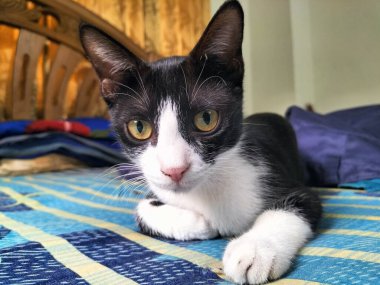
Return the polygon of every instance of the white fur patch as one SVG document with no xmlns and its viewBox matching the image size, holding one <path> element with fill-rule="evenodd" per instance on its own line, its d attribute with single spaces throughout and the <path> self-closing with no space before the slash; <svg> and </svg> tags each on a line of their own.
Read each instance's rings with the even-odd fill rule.
<svg viewBox="0 0 380 285">
<path fill-rule="evenodd" d="M 235 147 L 218 156 L 214 164 L 210 165 L 203 163 L 199 157 L 192 158 L 194 154 L 190 155 L 191 167 L 181 182 L 182 186 L 186 191 L 178 192 L 169 187 L 159 187 L 157 183 L 150 183 L 153 191 L 163 203 L 196 212 L 204 216 L 209 222 L 212 228 L 217 229 L 221 235 L 226 236 L 242 234 L 250 228 L 258 214 L 262 211 L 262 187 L 260 181 L 261 175 L 265 172 L 265 168 L 253 166 L 241 156 L 239 146 Z M 158 165 L 158 161 L 152 161 L 153 149 L 145 155 L 151 158 L 150 162 L 145 163 L 146 167 L 144 170 L 152 169 L 154 164 Z M 162 181 L 169 180 L 167 177 L 162 177 Z M 149 182 L 149 173 L 147 176 Z M 168 181 L 166 185 L 170 185 Z"/>
<path fill-rule="evenodd" d="M 292 260 L 298 251 L 312 235 L 310 225 L 302 219 L 295 213 L 282 210 L 267 210 L 259 216 L 251 230 L 240 237 L 230 242 L 227 247 L 223 258 L 224 270 L 225 274 L 231 278 L 234 282 L 241 284 L 245 283 L 254 284 L 260 284 L 272 279 L 277 279 L 289 269 Z"/>
<path fill-rule="evenodd" d="M 160 119 L 159 124 L 159 134 L 157 146 L 157 155 L 161 168 L 180 168 L 190 163 L 190 158 L 191 150 L 189 146 L 182 137 L 179 131 L 178 124 L 177 116 L 178 116 L 176 108 L 172 104 L 171 102 L 167 102 L 162 110 Z"/>
<path fill-rule="evenodd" d="M 201 215 L 195 212 L 168 205 L 154 206 L 149 203 L 153 200 L 151 199 L 145 200 L 139 203 L 137 210 L 138 215 L 147 227 L 148 226 L 152 231 L 159 233 L 165 237 L 179 240 L 208 239 L 216 237 L 219 233 L 214 229 L 212 229 L 206 219 Z"/>
<path fill-rule="evenodd" d="M 176 191 L 180 191 L 188 189 L 189 185 L 194 185 L 197 178 L 205 166 L 201 158 L 188 144 L 183 138 L 178 128 L 178 115 L 176 109 L 171 102 L 166 102 L 162 108 L 161 114 L 158 125 L 158 141 L 156 146 L 150 145 L 141 156 L 139 161 L 139 165 L 145 176 L 151 189 L 157 194 L 159 192 Z M 162 173 L 162 169 L 180 168 L 186 166 L 190 166 L 179 183 L 174 182 L 167 176 Z"/>
</svg>

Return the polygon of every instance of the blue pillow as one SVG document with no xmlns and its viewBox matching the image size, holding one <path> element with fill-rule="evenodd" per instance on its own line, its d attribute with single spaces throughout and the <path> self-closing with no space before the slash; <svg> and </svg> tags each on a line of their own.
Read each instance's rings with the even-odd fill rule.
<svg viewBox="0 0 380 285">
<path fill-rule="evenodd" d="M 308 184 L 314 186 L 334 186 L 340 184 L 372 179 L 380 178 L 380 105 L 369 106 L 344 110 L 331 113 L 325 115 L 309 112 L 297 107 L 292 107 L 288 109 L 286 116 L 295 130 L 299 146 L 300 153 L 303 160 Z"/>
</svg>

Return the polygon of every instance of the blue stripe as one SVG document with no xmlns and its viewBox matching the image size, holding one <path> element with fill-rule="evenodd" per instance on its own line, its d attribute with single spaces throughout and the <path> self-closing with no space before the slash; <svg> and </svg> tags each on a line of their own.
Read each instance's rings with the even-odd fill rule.
<svg viewBox="0 0 380 285">
<path fill-rule="evenodd" d="M 113 200 L 107 199 L 71 188 L 68 186 L 52 184 L 53 183 L 47 183 L 39 181 L 30 181 L 21 179 L 17 179 L 18 181 L 28 183 L 29 186 L 37 191 L 41 192 L 32 186 L 39 186 L 47 188 L 67 195 L 73 197 L 78 198 L 89 201 L 110 206 L 120 207 L 124 208 L 135 209 L 136 203 L 129 202 L 124 200 L 117 200 L 119 199 Z M 105 189 L 104 190 L 103 194 L 114 195 L 116 199 L 118 197 L 116 195 L 117 189 L 112 189 Z M 4 186 L 12 188 L 14 184 L 4 182 Z M 94 187 L 92 191 L 97 191 Z M 24 187 L 26 185 L 21 185 Z M 106 191 L 108 190 L 108 194 Z M 129 192 L 132 193 L 132 191 Z"/>
<path fill-rule="evenodd" d="M 353 219 L 349 219 L 323 218 L 319 224 L 319 228 L 324 229 L 343 229 L 356 230 L 369 231 L 380 232 L 380 222 L 378 221 L 363 220 Z"/>
<path fill-rule="evenodd" d="M 360 192 L 353 191 L 345 189 L 341 189 L 341 191 L 331 191 L 319 189 L 320 190 L 311 190 L 314 192 L 318 194 L 318 195 L 322 195 L 339 196 L 345 196 L 360 195 Z"/>
<path fill-rule="evenodd" d="M 359 208 L 349 207 L 351 206 L 342 207 L 324 206 L 324 212 L 327 213 L 346 214 L 351 215 L 355 215 L 374 216 L 380 216 L 380 209 L 375 209 Z"/>
<path fill-rule="evenodd" d="M 16 232 L 8 230 L 5 228 L 1 226 L 0 227 L 0 236 L 1 234 L 0 241 L 0 249 L 10 248 L 14 246 L 27 243 L 29 241 L 18 234 Z M 0 269 L 1 267 L 1 262 L 0 264 Z M 0 222 L 1 224 L 1 220 Z M 1 255 L 0 257 L 1 259 Z"/>
<path fill-rule="evenodd" d="M 224 250 L 227 244 L 228 244 L 228 240 L 226 239 L 215 239 L 211 240 L 193 241 L 178 241 L 170 239 L 158 238 L 158 239 L 163 241 L 167 243 L 173 244 L 178 246 L 199 252 L 200 252 L 215 258 L 221 260 L 223 256 Z"/>
<path fill-rule="evenodd" d="M 376 253 L 380 253 L 380 238 L 358 236 L 338 235 L 326 235 L 320 234 L 313 240 L 307 244 L 307 246 L 316 247 L 326 247 L 340 249 L 352 250 L 370 252 Z"/>
<path fill-rule="evenodd" d="M 331 199 L 322 199 L 322 203 L 326 203 L 341 204 L 348 204 L 365 205 L 378 206 L 380 205 L 380 201 L 378 200 L 370 200 L 344 199 L 333 199 L 329 198 Z"/>
<path fill-rule="evenodd" d="M 221 280 L 218 276 L 211 271 L 195 265 L 185 260 L 174 258 L 167 259 L 159 258 L 159 254 L 106 230 L 94 230 L 92 231 L 78 232 L 62 236 L 84 254 L 88 256 L 92 259 L 112 269 L 118 273 L 129 278 L 142 285 L 148 285 L 163 282 L 162 284 L 194 284 L 194 282 L 201 282 L 197 284 L 215 284 Z"/>
<path fill-rule="evenodd" d="M 94 208 L 84 205 L 61 199 L 51 195 L 43 194 L 33 197 L 33 200 L 37 201 L 43 205 L 48 207 L 57 209 L 62 210 L 67 212 L 84 216 L 91 217 L 110 222 L 118 224 L 122 226 L 128 227 L 134 230 L 137 230 L 137 228 L 134 217 L 133 215 L 120 213 L 108 210 Z M 42 193 L 31 187 L 27 189 L 29 193 Z M 45 216 L 51 215 L 41 212 L 41 218 L 45 220 Z M 12 187 L 15 191 L 20 190 L 20 187 Z M 22 220 L 22 215 L 20 217 Z"/>
<path fill-rule="evenodd" d="M 134 190 L 145 192 L 148 190 L 143 185 L 131 184 L 125 184 L 127 183 L 121 184 L 126 181 L 119 179 L 111 180 L 115 177 L 110 177 L 102 179 L 98 178 L 93 178 L 83 179 L 83 176 L 80 180 L 74 179 L 68 181 L 66 177 L 58 177 L 60 178 L 54 177 L 44 176 L 36 176 L 36 181 L 25 180 L 28 182 L 38 183 L 38 179 L 49 179 L 53 183 L 47 183 L 49 186 L 55 182 L 62 183 L 69 183 L 76 186 L 79 186 L 93 189 L 93 190 L 108 194 L 112 193 L 116 196 L 123 189 L 128 189 L 131 191 L 124 191 L 125 195 L 122 197 L 142 198 L 140 194 L 133 194 Z"/>
<path fill-rule="evenodd" d="M 12 212 L 6 213 L 7 216 L 15 220 L 27 225 L 35 227 L 49 234 L 54 235 L 58 235 L 77 231 L 81 231 L 90 229 L 94 229 L 94 227 L 90 225 L 71 220 L 58 217 L 57 216 L 48 214 L 44 212 L 38 211 L 32 210 L 34 211 L 22 212 Z"/>
<path fill-rule="evenodd" d="M 52 208 L 58 209 L 75 214 L 94 218 L 118 224 L 129 228 L 136 229 L 135 220 L 133 215 L 114 212 L 109 210 L 97 209 L 84 205 L 64 200 L 51 196 L 46 195 L 44 196 L 35 197 L 34 199 L 42 204 Z"/>
<path fill-rule="evenodd" d="M 284 278 L 306 279 L 312 281 L 329 284 L 339 285 L 360 284 L 380 284 L 380 264 L 374 263 L 369 263 L 356 260 L 336 258 L 313 256 L 301 256 L 296 259 L 292 270 Z"/>
<path fill-rule="evenodd" d="M 1 262 L 0 267 L 0 284 L 23 284 L 27 281 L 31 284 L 64 284 L 63 282 L 67 282 L 66 284 L 84 285 L 88 283 L 75 273 L 65 267 L 54 259 L 55 258 L 39 244 L 35 242 L 29 242 L 25 244 L 18 245 L 8 249 L 0 249 Z"/>
</svg>

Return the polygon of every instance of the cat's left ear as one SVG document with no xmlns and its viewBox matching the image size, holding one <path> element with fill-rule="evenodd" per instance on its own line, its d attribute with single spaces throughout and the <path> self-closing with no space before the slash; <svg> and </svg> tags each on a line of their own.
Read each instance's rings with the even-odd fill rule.
<svg viewBox="0 0 380 285">
<path fill-rule="evenodd" d="M 80 36 L 81 42 L 87 56 L 93 65 L 100 79 L 111 78 L 115 77 L 120 73 L 124 73 L 125 71 L 137 68 L 142 64 L 142 61 L 136 56 L 122 45 L 104 33 L 93 26 L 86 24 L 82 24 L 80 27 Z"/>
<path fill-rule="evenodd" d="M 232 65 L 236 67 L 242 67 L 243 63 L 242 54 L 242 47 L 244 23 L 244 14 L 241 6 L 238 1 L 226 1 L 219 9 L 211 20 L 199 41 L 189 55 L 194 59 L 199 60 L 206 57 L 208 58 L 212 58 L 218 62 L 231 66 Z"/>
<path fill-rule="evenodd" d="M 137 80 L 136 74 L 146 66 L 145 63 L 126 48 L 115 40 L 93 26 L 86 24 L 82 24 L 80 28 L 80 37 L 82 45 L 88 58 L 92 64 L 100 80 L 101 86 L 101 93 L 107 104 L 112 105 L 113 102 L 118 89 L 122 84 L 130 86 L 133 86 Z"/>
</svg>

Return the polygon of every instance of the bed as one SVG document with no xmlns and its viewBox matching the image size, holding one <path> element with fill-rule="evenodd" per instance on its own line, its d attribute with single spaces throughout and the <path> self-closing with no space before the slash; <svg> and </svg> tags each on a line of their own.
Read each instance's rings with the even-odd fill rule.
<svg viewBox="0 0 380 285">
<path fill-rule="evenodd" d="M 140 233 L 134 219 L 134 209 L 139 200 L 143 198 L 147 189 L 131 180 L 121 179 L 115 168 L 80 168 L 45 173 L 0 177 L 0 284 L 214 284 L 229 284 L 228 279 L 223 275 L 221 258 L 228 239 L 182 242 L 147 236 Z M 84 21 L 99 27 L 127 46 L 138 55 L 147 60 L 152 58 L 117 30 L 81 7 L 68 1 L 0 1 L 0 22 L 20 29 L 17 48 L 12 62 L 13 66 L 8 86 L 11 90 L 12 98 L 6 98 L 6 103 L 0 111 L 2 120 L 29 122 L 38 119 L 62 119 L 89 116 L 107 117 L 105 107 L 97 93 L 96 76 L 85 60 L 77 38 L 78 22 Z M 317 236 L 302 249 L 289 272 L 273 284 L 380 284 L 380 192 L 331 188 L 314 188 L 323 201 L 324 212 Z M 41 77 L 45 88 L 39 89 L 35 79 L 38 75 L 40 61 L 49 66 L 49 74 Z M 54 43 L 54 53 L 45 52 L 41 60 L 37 60 L 49 41 Z M 72 106 L 66 103 L 68 90 L 75 93 Z M 39 145 L 40 135 L 33 135 Z M 69 82 L 72 77 L 77 79 L 73 85 Z M 99 148 L 96 158 L 105 150 Z M 47 24 L 41 26 L 41 16 Z M 116 159 L 109 164 L 117 163 Z"/>
<path fill-rule="evenodd" d="M 142 235 L 136 226 L 133 215 L 135 205 L 143 196 L 145 189 L 130 182 L 122 182 L 116 179 L 103 168 L 95 168 L 0 179 L 0 219 L 1 223 L 0 232 L 0 284 L 229 284 L 222 272 L 220 261 L 227 239 L 219 239 L 203 241 L 180 242 Z M 324 207 L 324 214 L 317 235 L 299 254 L 288 274 L 273 284 L 380 284 L 380 195 L 358 190 L 345 190 L 321 188 L 313 190 L 320 194 Z M 122 199 L 115 194 L 117 189 L 122 189 L 124 194 Z"/>
</svg>

